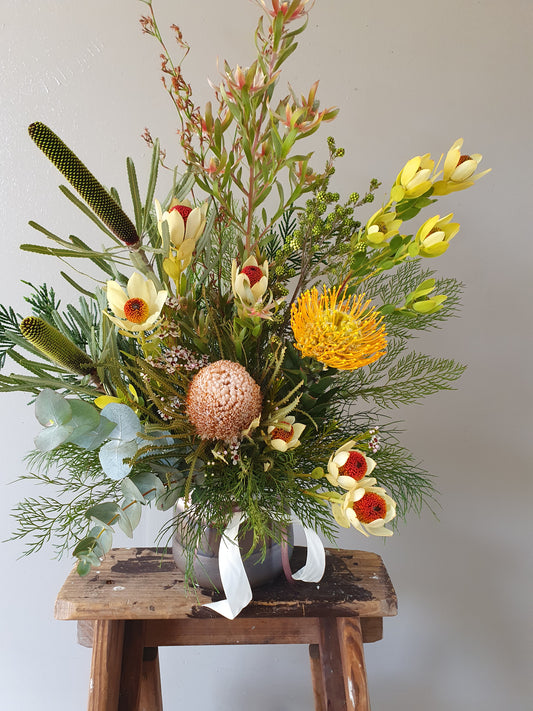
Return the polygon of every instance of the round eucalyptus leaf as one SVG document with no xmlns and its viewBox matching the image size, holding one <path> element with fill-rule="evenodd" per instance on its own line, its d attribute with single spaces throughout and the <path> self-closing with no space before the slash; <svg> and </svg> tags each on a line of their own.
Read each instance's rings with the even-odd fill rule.
<svg viewBox="0 0 533 711">
<path fill-rule="evenodd" d="M 77 427 L 86 427 L 89 429 L 93 429 L 97 427 L 100 419 L 100 413 L 95 406 L 85 401 L 77 399 L 70 399 L 68 402 L 71 408 L 72 414 L 72 422 Z"/>
<path fill-rule="evenodd" d="M 124 459 L 128 459 L 134 456 L 137 450 L 137 446 L 136 442 L 126 441 L 121 441 L 113 439 L 102 446 L 99 453 L 99 459 L 103 470 L 108 477 L 115 480 L 121 479 L 128 475 L 131 469 L 129 464 L 124 463 Z"/>
<path fill-rule="evenodd" d="M 50 389 L 44 389 L 37 397 L 35 403 L 35 415 L 40 424 L 46 427 L 65 424 L 71 419 L 72 415 L 71 405 L 64 397 L 55 391 Z"/>
<path fill-rule="evenodd" d="M 90 571 L 92 567 L 92 565 L 90 561 L 84 558 L 79 561 L 77 567 L 77 573 L 82 577 L 86 576 Z"/>
<path fill-rule="evenodd" d="M 100 525 L 96 525 L 89 532 L 89 536 L 94 537 L 98 544 L 99 550 L 99 554 L 102 555 L 106 554 L 112 547 L 112 539 L 113 541 L 112 531 Z"/>
<path fill-rule="evenodd" d="M 125 499 L 129 501 L 143 501 L 143 495 L 136 485 L 133 482 L 130 477 L 127 476 L 122 480 L 120 485 L 122 493 Z"/>
<path fill-rule="evenodd" d="M 103 503 L 97 504 L 91 507 L 85 512 L 85 516 L 96 523 L 99 527 L 103 527 L 108 530 L 120 515 L 121 510 L 117 503 L 113 502 L 105 502 Z"/>
<path fill-rule="evenodd" d="M 119 525 L 124 532 L 129 538 L 133 537 L 133 530 L 136 528 L 140 521 L 142 513 L 142 505 L 137 501 L 133 501 L 124 506 L 119 521 Z"/>
<path fill-rule="evenodd" d="M 51 451 L 68 440 L 72 434 L 74 427 L 69 424 L 65 425 L 55 425 L 46 427 L 34 438 L 34 442 L 37 449 L 44 452 L 48 452 Z"/>
<path fill-rule="evenodd" d="M 69 441 L 86 450 L 93 450 L 98 448 L 108 439 L 110 434 L 115 429 L 116 424 L 108 420 L 102 416 L 99 416 L 99 421 L 97 427 L 87 430 L 83 427 L 77 428 L 70 437 Z"/>
<path fill-rule="evenodd" d="M 150 472 L 143 472 L 132 475 L 130 478 L 142 495 L 145 502 L 151 501 L 156 498 L 164 494 L 165 488 L 159 477 Z"/>
<path fill-rule="evenodd" d="M 110 434 L 110 439 L 120 440 L 124 442 L 128 442 L 136 438 L 137 435 L 142 429 L 139 419 L 130 407 L 121 403 L 110 403 L 103 408 L 102 415 L 112 422 L 114 422 L 116 426 Z"/>
<path fill-rule="evenodd" d="M 182 494 L 181 488 L 175 487 L 164 494 L 157 499 L 156 508 L 162 511 L 166 511 L 173 507 Z"/>
</svg>

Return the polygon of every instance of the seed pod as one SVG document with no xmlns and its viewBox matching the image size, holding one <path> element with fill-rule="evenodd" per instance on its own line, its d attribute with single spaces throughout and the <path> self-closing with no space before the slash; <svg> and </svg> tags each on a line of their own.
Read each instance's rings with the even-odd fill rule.
<svg viewBox="0 0 533 711">
<path fill-rule="evenodd" d="M 135 227 L 131 221 L 108 192 L 79 159 L 49 127 L 39 121 L 30 125 L 28 129 L 30 137 L 71 184 L 100 219 L 117 237 L 130 247 L 139 243 L 140 239 Z"/>
<path fill-rule="evenodd" d="M 71 372 L 81 375 L 88 375 L 93 373 L 95 366 L 91 361 L 89 356 L 74 344 L 57 329 L 42 319 L 37 317 L 30 316 L 25 318 L 20 324 L 20 331 L 24 337 L 50 360 Z"/>
</svg>

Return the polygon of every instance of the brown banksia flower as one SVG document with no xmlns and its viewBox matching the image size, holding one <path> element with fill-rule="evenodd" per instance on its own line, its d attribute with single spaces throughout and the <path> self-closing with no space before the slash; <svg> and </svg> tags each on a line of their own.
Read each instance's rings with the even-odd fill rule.
<svg viewBox="0 0 533 711">
<path fill-rule="evenodd" d="M 186 406 L 187 416 L 202 439 L 219 439 L 230 442 L 240 439 L 242 434 L 261 413 L 262 399 L 260 387 L 241 364 L 221 359 L 201 369 L 194 377 L 188 390 Z"/>
<path fill-rule="evenodd" d="M 137 245 L 141 241 L 134 225 L 115 200 L 72 151 L 49 127 L 39 121 L 30 125 L 28 129 L 29 134 L 36 144 L 70 183 L 99 218 L 118 238 L 130 247 Z"/>
</svg>

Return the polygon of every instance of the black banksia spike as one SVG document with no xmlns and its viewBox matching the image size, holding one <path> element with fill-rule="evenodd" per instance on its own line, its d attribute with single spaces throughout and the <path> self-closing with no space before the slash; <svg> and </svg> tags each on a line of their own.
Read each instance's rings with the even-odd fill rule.
<svg viewBox="0 0 533 711">
<path fill-rule="evenodd" d="M 139 243 L 140 239 L 134 225 L 121 208 L 108 192 L 79 159 L 49 127 L 39 121 L 30 125 L 28 129 L 31 138 L 76 190 L 88 205 L 106 226 L 121 240 L 130 247 Z"/>
<path fill-rule="evenodd" d="M 96 366 L 91 362 L 90 357 L 73 343 L 57 329 L 42 319 L 34 316 L 23 318 L 20 324 L 20 330 L 23 336 L 50 360 L 71 372 L 81 375 L 87 375 L 92 374 Z"/>
</svg>

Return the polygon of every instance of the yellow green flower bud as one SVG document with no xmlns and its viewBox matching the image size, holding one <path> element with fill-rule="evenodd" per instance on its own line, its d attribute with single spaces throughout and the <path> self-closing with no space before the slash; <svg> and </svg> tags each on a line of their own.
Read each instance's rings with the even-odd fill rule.
<svg viewBox="0 0 533 711">
<path fill-rule="evenodd" d="M 89 375 L 95 368 L 88 355 L 74 344 L 58 330 L 41 318 L 31 316 L 24 319 L 20 324 L 20 331 L 24 337 L 50 360 L 71 372 L 81 375 Z"/>
</svg>

